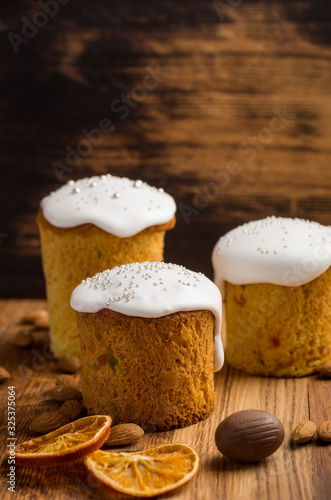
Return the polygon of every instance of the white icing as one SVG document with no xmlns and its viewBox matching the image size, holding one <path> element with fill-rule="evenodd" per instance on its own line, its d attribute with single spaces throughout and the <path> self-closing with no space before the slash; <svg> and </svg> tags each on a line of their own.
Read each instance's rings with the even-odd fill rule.
<svg viewBox="0 0 331 500">
<path fill-rule="evenodd" d="M 172 218 L 176 210 L 175 200 L 161 189 L 157 189 L 140 180 L 134 181 L 127 178 L 120 178 L 108 174 L 69 182 L 41 200 L 41 205 L 44 217 L 53 225 L 60 228 L 68 228 L 87 223 L 91 223 L 106 231 L 119 237 L 130 237 L 149 227 L 166 223 Z"/>
<path fill-rule="evenodd" d="M 300 219 L 283 218 L 272 216 L 264 219 L 247 223 L 232 230 L 220 238 L 214 248 L 212 256 L 212 261 L 214 269 L 214 281 L 222 291 L 224 280 L 237 285 L 257 283 L 269 283 L 286 286 L 299 286 L 309 282 L 324 273 L 331 264 L 331 228 L 318 223 Z"/>
<path fill-rule="evenodd" d="M 181 311 L 210 310 L 215 316 L 214 371 L 220 370 L 224 361 L 224 354 L 220 335 L 222 307 L 222 300 L 220 292 L 213 282 L 201 273 L 196 273 L 178 265 L 159 262 L 145 262 L 141 263 L 132 263 L 116 267 L 110 270 L 106 270 L 82 281 L 74 290 L 71 297 L 71 307 L 78 312 L 94 313 L 105 308 L 130 316 L 149 318 L 157 318 Z"/>
</svg>

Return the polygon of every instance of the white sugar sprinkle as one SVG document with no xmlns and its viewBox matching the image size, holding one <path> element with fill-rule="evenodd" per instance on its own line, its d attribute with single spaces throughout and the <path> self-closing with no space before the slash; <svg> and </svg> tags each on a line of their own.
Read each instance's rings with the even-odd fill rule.
<svg viewBox="0 0 331 500">
<path fill-rule="evenodd" d="M 84 178 L 77 181 L 71 180 L 61 187 L 44 198 L 41 202 L 44 217 L 53 225 L 60 228 L 74 227 L 86 223 L 91 223 L 110 233 L 122 238 L 132 236 L 149 227 L 166 223 L 174 216 L 176 209 L 175 202 L 171 196 L 139 179 L 134 181 L 125 177 L 121 178 L 109 174 Z M 81 204 L 78 210 L 75 204 L 78 192 Z M 149 210 L 150 206 L 158 207 L 158 210 Z"/>
<path fill-rule="evenodd" d="M 309 220 L 284 218 L 272 216 L 256 221 L 249 222 L 230 231 L 219 239 L 214 248 L 212 257 L 214 270 L 215 281 L 222 290 L 224 281 L 228 281 L 234 284 L 271 283 L 286 286 L 297 286 L 307 283 L 321 274 L 331 265 L 331 237 L 329 227 Z"/>
</svg>

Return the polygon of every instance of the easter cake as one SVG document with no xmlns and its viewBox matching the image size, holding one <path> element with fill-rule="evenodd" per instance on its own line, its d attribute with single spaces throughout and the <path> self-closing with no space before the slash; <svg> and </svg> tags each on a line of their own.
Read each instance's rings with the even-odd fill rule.
<svg viewBox="0 0 331 500">
<path fill-rule="evenodd" d="M 222 300 L 220 292 L 214 283 L 200 273 L 192 272 L 181 266 L 159 262 L 129 263 L 105 271 L 83 281 L 72 293 L 71 304 L 77 315 L 81 346 L 83 400 L 89 414 L 107 414 L 112 416 L 114 423 L 133 422 L 150 431 L 165 430 L 179 426 L 188 426 L 208 417 L 214 407 L 214 371 L 218 371 L 223 365 L 223 349 L 220 334 Z"/>
<path fill-rule="evenodd" d="M 220 238 L 214 248 L 212 256 L 215 283 L 224 291 L 226 319 L 226 360 L 234 367 L 247 373 L 274 376 L 301 376 L 313 373 L 331 359 L 331 228 L 308 220 L 285 218 L 272 216 L 264 219 L 247 223 L 232 230 Z"/>
<path fill-rule="evenodd" d="M 127 178 L 120 178 L 108 174 L 69 182 L 42 199 L 37 219 L 41 238 L 41 250 L 50 318 L 51 350 L 57 358 L 66 355 L 79 355 L 79 341 L 75 314 L 70 305 L 71 292 L 83 279 L 105 269 L 131 262 L 163 260 L 163 252 L 165 231 L 174 227 L 176 206 L 172 197 L 163 191 L 138 180 L 134 181 Z"/>
</svg>

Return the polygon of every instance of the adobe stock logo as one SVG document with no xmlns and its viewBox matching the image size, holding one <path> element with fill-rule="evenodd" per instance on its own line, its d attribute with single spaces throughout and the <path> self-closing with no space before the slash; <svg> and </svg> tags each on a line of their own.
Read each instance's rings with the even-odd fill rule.
<svg viewBox="0 0 331 500">
<path fill-rule="evenodd" d="M 23 25 L 21 31 L 21 36 L 11 31 L 6 35 L 16 55 L 18 53 L 22 44 L 27 45 L 29 41 L 37 36 L 41 28 L 45 27 L 48 23 L 50 19 L 55 17 L 58 13 L 61 5 L 65 5 L 69 3 L 70 0 L 38 0 L 38 3 L 42 9 L 33 14 L 31 21 L 25 15 L 21 19 Z"/>
</svg>

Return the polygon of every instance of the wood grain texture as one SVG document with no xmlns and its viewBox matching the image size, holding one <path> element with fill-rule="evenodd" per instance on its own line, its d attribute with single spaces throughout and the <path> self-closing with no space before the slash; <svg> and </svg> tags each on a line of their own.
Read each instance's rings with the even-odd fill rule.
<svg viewBox="0 0 331 500">
<path fill-rule="evenodd" d="M 116 128 L 87 154 L 78 158 L 71 172 L 65 175 L 63 180 L 107 172 L 142 179 L 164 188 L 174 196 L 179 207 L 187 206 L 195 212 L 187 218 L 179 208 L 176 228 L 167 236 L 165 258 L 212 276 L 210 253 L 219 236 L 239 223 L 273 214 L 308 218 L 331 225 L 331 170 L 329 166 L 331 123 L 330 79 L 331 75 L 331 9 L 328 0 L 218 2 L 226 8 L 223 16 L 211 1 L 197 0 L 179 3 L 174 0 L 156 3 L 151 0 L 111 2 L 100 0 L 93 2 L 71 0 L 15 54 L 7 36 L 9 32 L 21 34 L 24 16 L 30 21 L 41 6 L 37 3 L 19 0 L 2 6 L 0 66 L 2 77 L 0 83 L 1 149 L 0 196 L 3 207 L 0 219 L 1 255 L 2 278 L 0 285 L 0 296 L 43 296 L 44 290 L 39 251 L 39 238 L 34 220 L 41 197 L 61 185 L 51 165 L 55 160 L 65 165 L 66 147 L 76 148 L 84 137 L 83 130 L 94 130 L 103 118 L 111 118 Z M 157 86 L 142 96 L 135 89 L 143 83 L 147 67 L 155 69 L 158 65 L 164 76 Z M 110 106 L 123 95 L 131 96 L 134 105 L 125 119 Z M 228 172 L 229 162 L 238 162 L 237 176 Z M 23 289 L 19 282 L 23 275 L 28 285 Z"/>
<path fill-rule="evenodd" d="M 201 463 L 197 476 L 185 486 L 165 497 L 180 500 L 226 498 L 234 498 L 238 500 L 328 500 L 330 490 L 330 445 L 322 444 L 317 440 L 310 444 L 302 446 L 293 446 L 290 442 L 291 432 L 297 423 L 309 418 L 318 423 L 330 417 L 329 380 L 322 379 L 318 376 L 306 377 L 298 379 L 278 379 L 249 376 L 226 366 L 215 376 L 216 394 L 216 407 L 209 419 L 189 427 L 161 433 L 147 434 L 135 445 L 124 450 L 137 450 L 168 442 L 183 442 L 192 446 L 200 453 Z M 7 435 L 7 385 L 15 385 L 16 395 L 16 433 L 19 443 L 29 438 L 28 424 L 33 416 L 44 410 L 55 408 L 56 404 L 44 399 L 43 393 L 54 385 L 54 378 L 57 372 L 54 361 L 48 356 L 48 350 L 34 350 L 18 348 L 13 345 L 13 337 L 18 322 L 25 312 L 45 305 L 45 301 L 29 300 L 1 300 L 0 305 L 0 363 L 11 372 L 12 377 L 8 383 L 0 384 L 1 420 L 1 454 L 0 497 L 6 499 L 12 498 L 12 493 L 7 491 L 6 478 L 8 466 L 4 453 Z M 214 440 L 214 433 L 219 422 L 231 413 L 247 408 L 264 409 L 278 416 L 283 423 L 285 431 L 285 438 L 282 446 L 275 454 L 257 464 L 234 464 L 218 453 Z M 16 467 L 16 497 L 27 500 L 51 498 L 55 500 L 70 499 L 124 499 L 122 495 L 103 490 L 97 482 L 88 474 L 79 462 L 61 467 L 36 470 Z"/>
</svg>

